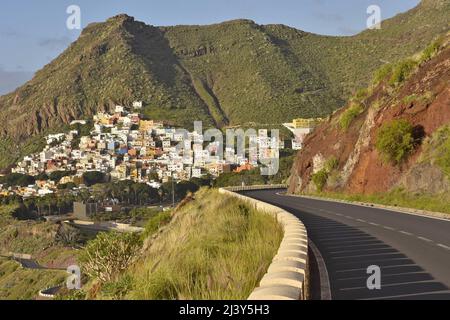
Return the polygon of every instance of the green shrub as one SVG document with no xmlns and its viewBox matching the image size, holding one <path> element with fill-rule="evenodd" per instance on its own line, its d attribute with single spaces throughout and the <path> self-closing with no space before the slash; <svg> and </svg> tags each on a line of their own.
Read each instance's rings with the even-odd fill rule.
<svg viewBox="0 0 450 320">
<path fill-rule="evenodd" d="M 423 94 L 419 96 L 419 95 L 414 94 L 404 97 L 402 101 L 405 105 L 411 105 L 409 104 L 419 103 L 425 105 L 430 104 L 435 99 L 435 95 L 433 92 L 429 91 L 428 91 Z"/>
<path fill-rule="evenodd" d="M 325 162 L 324 169 L 329 173 L 330 173 L 334 170 L 338 168 L 339 164 L 339 162 L 337 158 L 333 156 L 332 156 Z"/>
<path fill-rule="evenodd" d="M 434 132 L 432 136 L 427 142 L 424 146 L 424 150 L 421 157 L 425 160 L 430 160 L 431 163 L 439 166 L 446 175 L 450 178 L 450 126 L 447 125 L 440 128 Z"/>
<path fill-rule="evenodd" d="M 339 122 L 341 129 L 346 130 L 348 129 L 353 121 L 358 115 L 362 113 L 364 109 L 363 108 L 360 104 L 355 104 L 351 106 L 340 116 Z"/>
<path fill-rule="evenodd" d="M 420 63 L 426 62 L 433 58 L 439 51 L 441 48 L 443 40 L 442 38 L 439 38 L 428 46 L 428 47 L 424 49 L 420 58 Z"/>
<path fill-rule="evenodd" d="M 126 233 L 110 232 L 108 233 L 101 233 L 93 240 L 89 241 L 86 247 L 80 254 L 79 260 L 83 270 L 86 274 L 104 283 L 112 281 L 125 270 L 129 267 L 136 257 L 142 245 L 141 236 L 134 233 Z"/>
<path fill-rule="evenodd" d="M 315 185 L 317 189 L 317 191 L 322 192 L 327 182 L 328 178 L 328 172 L 324 169 L 323 169 L 312 175 L 312 180 Z"/>
<path fill-rule="evenodd" d="M 398 164 L 405 160 L 414 149 L 415 144 L 413 134 L 413 127 L 407 120 L 395 120 L 385 124 L 378 130 L 377 136 L 376 147 L 379 153 L 383 156 L 385 160 L 394 164 Z"/>
<path fill-rule="evenodd" d="M 395 86 L 405 81 L 414 70 L 417 65 L 417 61 L 410 59 L 408 59 L 398 63 L 394 68 L 392 72 L 392 74 L 389 80 L 389 84 L 393 86 Z"/>
<path fill-rule="evenodd" d="M 365 88 L 362 88 L 358 90 L 355 95 L 354 98 L 355 99 L 358 101 L 360 101 L 367 97 L 369 94 L 369 89 Z"/>
<path fill-rule="evenodd" d="M 389 76 L 392 74 L 393 69 L 393 65 L 391 64 L 385 64 L 375 72 L 373 82 L 375 85 L 378 84 L 384 80 Z"/>
<path fill-rule="evenodd" d="M 402 101 L 405 105 L 409 105 L 415 102 L 416 100 L 417 102 L 418 96 L 416 94 L 412 94 L 412 95 L 405 96 Z"/>
<path fill-rule="evenodd" d="M 160 212 L 154 216 L 149 219 L 145 227 L 145 230 L 142 237 L 146 238 L 152 235 L 156 232 L 158 231 L 158 229 L 165 225 L 169 223 L 171 219 L 171 212 Z"/>
<path fill-rule="evenodd" d="M 130 275 L 126 274 L 115 281 L 106 283 L 102 286 L 102 294 L 106 296 L 115 300 L 119 300 L 123 298 L 127 293 L 133 289 L 133 279 Z"/>
</svg>

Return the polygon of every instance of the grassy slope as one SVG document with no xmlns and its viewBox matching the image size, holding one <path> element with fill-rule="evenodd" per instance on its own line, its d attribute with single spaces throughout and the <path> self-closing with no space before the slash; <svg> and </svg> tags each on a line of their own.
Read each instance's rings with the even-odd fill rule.
<svg viewBox="0 0 450 320">
<path fill-rule="evenodd" d="M 63 283 L 67 275 L 64 271 L 34 270 L 30 270 L 24 269 L 16 262 L 1 258 L 0 259 L 0 300 L 29 300 L 34 299 L 37 297 L 39 290 L 55 286 Z"/>
<path fill-rule="evenodd" d="M 11 252 L 35 255 L 48 247 L 55 245 L 54 240 L 54 236 L 56 232 L 56 226 L 49 223 L 40 223 L 32 221 L 18 221 L 14 219 L 0 216 L 0 253 L 6 253 Z M 3 205 L 0 210 L 4 210 Z"/>
<path fill-rule="evenodd" d="M 215 190 L 202 189 L 195 195 L 195 199 L 176 211 L 174 218 L 167 228 L 153 240 L 147 238 L 147 246 L 140 261 L 115 283 L 106 285 L 111 293 L 111 287 L 119 288 L 125 281 L 131 288 L 118 298 L 135 299 L 246 299 L 266 271 L 277 250 L 282 237 L 282 231 L 276 221 L 269 216 L 256 211 L 243 202 L 220 194 Z M 104 293 L 99 298 L 117 298 Z"/>
<path fill-rule="evenodd" d="M 446 194 L 431 195 L 423 194 L 412 194 L 401 189 L 398 189 L 382 194 L 372 194 L 368 195 L 360 194 L 349 194 L 325 192 L 318 194 L 314 194 L 317 196 L 323 197 L 343 200 L 378 204 L 406 208 L 412 208 L 422 210 L 444 213 L 450 214 L 450 196 Z"/>
<path fill-rule="evenodd" d="M 15 205 L 7 206 L 0 206 L 0 253 L 5 255 L 10 252 L 27 254 L 31 254 L 43 266 L 49 265 L 61 267 L 66 261 L 71 260 L 74 254 L 74 250 L 56 245 L 54 241 L 54 236 L 56 226 L 48 223 L 35 222 L 31 221 L 18 221 L 10 217 L 11 212 L 14 211 Z M 9 260 L 5 258 L 0 258 L 0 300 L 11 299 L 27 300 L 36 298 L 39 290 L 63 283 L 67 273 L 61 271 L 47 270 L 30 270 L 22 268 L 18 263 Z"/>
</svg>

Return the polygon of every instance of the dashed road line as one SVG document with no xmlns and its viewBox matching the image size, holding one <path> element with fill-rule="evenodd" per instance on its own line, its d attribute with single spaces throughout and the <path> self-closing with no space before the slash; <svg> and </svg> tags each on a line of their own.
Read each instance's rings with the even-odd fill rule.
<svg viewBox="0 0 450 320">
<path fill-rule="evenodd" d="M 450 250 L 450 247 L 443 244 L 438 243 L 437 246 L 438 246 L 447 250 Z"/>
<path fill-rule="evenodd" d="M 432 243 L 433 241 L 433 240 L 423 237 L 419 236 L 417 238 L 424 241 Z"/>
<path fill-rule="evenodd" d="M 325 212 L 336 215 L 337 216 L 344 217 L 351 220 L 357 221 L 363 223 L 367 223 L 373 226 L 384 228 L 384 229 L 392 231 L 397 231 L 396 229 L 392 227 L 382 225 L 362 219 L 358 219 L 350 216 L 338 213 L 331 212 L 327 210 L 319 209 L 319 211 Z M 430 243 L 434 243 L 434 241 L 430 239 L 421 236 L 417 236 L 412 233 L 405 231 L 401 230 L 403 231 L 398 231 L 400 233 L 409 236 L 414 236 L 423 241 Z M 438 243 L 436 246 L 443 248 L 450 251 L 450 247 L 446 245 Z M 334 239 L 332 238 L 328 238 L 324 240 L 327 241 Z"/>
</svg>

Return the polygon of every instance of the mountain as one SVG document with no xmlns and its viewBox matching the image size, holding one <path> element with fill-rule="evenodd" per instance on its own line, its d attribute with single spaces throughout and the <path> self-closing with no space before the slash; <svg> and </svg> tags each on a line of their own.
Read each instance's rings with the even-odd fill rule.
<svg viewBox="0 0 450 320">
<path fill-rule="evenodd" d="M 290 180 L 290 193 L 313 193 L 321 191 L 368 195 L 381 194 L 398 191 L 407 193 L 410 197 L 447 195 L 439 200 L 443 205 L 450 202 L 450 113 L 450 32 L 439 41 L 432 44 L 419 56 L 407 59 L 393 67 L 384 67 L 377 73 L 373 84 L 368 89 L 359 91 L 350 101 L 346 107 L 337 111 L 305 139 L 304 147 L 297 155 Z"/>
<path fill-rule="evenodd" d="M 322 36 L 304 32 L 282 25 L 260 25 L 248 20 L 238 20 L 207 26 L 191 26 L 157 27 L 138 22 L 126 15 L 119 15 L 104 22 L 89 25 L 67 50 L 37 73 L 33 79 L 11 93 L 0 98 L 0 167 L 5 167 L 24 154 L 38 149 L 43 133 L 66 129 L 71 120 L 88 117 L 100 110 L 108 110 L 116 104 L 130 105 L 133 100 L 144 100 L 144 112 L 148 117 L 165 120 L 177 125 L 191 128 L 194 120 L 202 120 L 206 126 L 224 126 L 254 123 L 265 124 L 278 124 L 296 117 L 325 116 L 342 106 L 352 91 L 368 82 L 370 73 L 386 61 L 394 62 L 421 49 L 437 35 L 449 29 L 448 17 L 450 6 L 449 0 L 425 0 L 415 8 L 382 23 L 382 30 L 369 30 L 352 37 L 338 37 Z"/>
</svg>

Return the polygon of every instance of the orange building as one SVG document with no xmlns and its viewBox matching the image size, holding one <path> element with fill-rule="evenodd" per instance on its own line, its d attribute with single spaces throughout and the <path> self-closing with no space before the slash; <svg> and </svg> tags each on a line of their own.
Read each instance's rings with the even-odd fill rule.
<svg viewBox="0 0 450 320">
<path fill-rule="evenodd" d="M 249 171 L 255 168 L 250 164 L 248 163 L 243 165 L 242 165 L 236 168 L 233 172 L 238 173 L 245 171 Z"/>
</svg>

